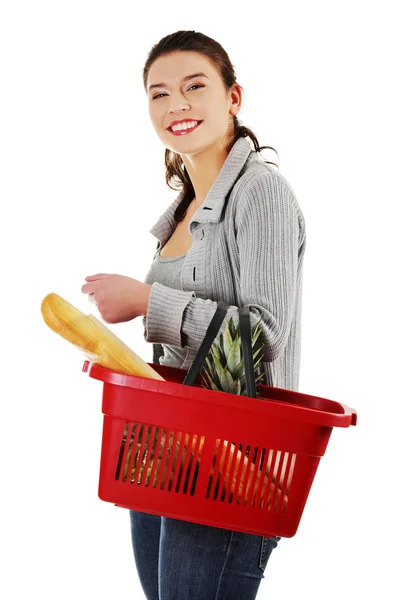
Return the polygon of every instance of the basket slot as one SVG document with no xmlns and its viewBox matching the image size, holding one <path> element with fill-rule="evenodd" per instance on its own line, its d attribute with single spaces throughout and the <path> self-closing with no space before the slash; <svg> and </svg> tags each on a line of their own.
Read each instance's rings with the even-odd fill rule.
<svg viewBox="0 0 400 600">
<path fill-rule="evenodd" d="M 234 474 L 235 469 L 234 466 L 236 466 L 237 462 L 237 457 L 239 449 L 239 448 L 238 444 L 235 444 L 235 449 L 232 457 L 232 461 L 230 465 L 228 481 L 227 482 L 227 490 L 231 490 L 232 482 Z M 232 498 L 232 492 L 230 492 L 228 501 L 231 502 Z M 224 495 L 223 499 L 224 501 L 225 497 Z"/>
<path fill-rule="evenodd" d="M 162 437 L 162 433 L 160 436 L 160 428 L 156 427 L 156 446 L 154 449 L 154 440 L 153 443 L 153 456 L 152 473 L 149 485 L 154 488 L 156 487 L 157 480 L 157 476 L 156 474 L 158 469 L 157 469 L 159 462 L 159 460 L 154 461 L 155 456 L 159 457 L 159 452 L 161 444 Z"/>
<path fill-rule="evenodd" d="M 242 490 L 242 493 L 240 497 L 240 501 L 245 505 L 247 504 L 247 487 L 249 483 L 249 477 L 251 482 L 252 468 L 253 464 L 250 458 L 252 455 L 252 446 L 248 445 L 246 448 L 246 457 L 248 458 L 247 463 L 245 466 L 245 472 Z"/>
<path fill-rule="evenodd" d="M 183 466 L 182 479 L 184 474 L 185 476 L 182 492 L 185 494 L 187 493 L 188 482 L 189 482 L 190 471 L 192 464 L 191 460 L 192 454 L 192 448 L 195 435 L 191 434 L 189 440 L 190 440 L 187 446 L 186 457 L 185 462 Z"/>
<path fill-rule="evenodd" d="M 221 440 L 216 440 L 216 444 L 211 470 L 209 477 L 208 486 L 206 494 L 207 499 L 214 494 L 214 500 L 216 497 L 216 485 L 218 477 L 218 472 L 216 472 L 216 466 L 219 465 L 222 452 L 223 446 L 224 445 L 220 444 Z"/>
<path fill-rule="evenodd" d="M 133 483 L 138 461 L 138 454 L 141 449 L 141 440 L 143 432 L 143 425 L 134 423 L 132 430 L 126 463 L 125 464 L 125 469 L 123 477 L 123 481 L 126 481 L 127 477 L 131 483 Z"/>
<path fill-rule="evenodd" d="M 257 466 L 256 468 L 259 449 L 257 446 L 255 449 L 254 459 L 252 462 L 254 465 L 251 476 L 249 486 L 249 494 L 248 494 L 253 500 L 251 504 L 254 508 L 254 491 L 255 485 L 257 481 L 258 468 Z M 244 504 L 246 506 L 248 502 L 247 494 L 246 492 L 246 496 Z"/>
<path fill-rule="evenodd" d="M 255 501 L 255 505 L 257 508 L 261 508 L 261 502 L 264 497 L 265 493 L 265 478 L 268 472 L 268 466 L 272 458 L 273 450 L 269 450 L 269 454 L 267 459 L 266 454 L 266 449 L 263 449 L 262 456 L 259 468 L 261 472 L 260 478 L 259 476 L 256 487 L 257 491 Z"/>
<path fill-rule="evenodd" d="M 244 447 L 242 444 L 241 454 L 241 458 L 240 465 L 238 471 L 236 484 L 235 489 L 235 496 L 234 500 L 237 505 L 239 505 L 242 499 L 244 487 L 244 481 L 246 478 L 247 473 L 248 461 L 246 461 L 246 454 L 249 450 L 249 446 Z"/>
<path fill-rule="evenodd" d="M 149 426 L 148 433 L 151 431 L 150 440 L 148 434 L 146 441 L 146 447 L 145 462 L 144 466 L 143 471 L 146 475 L 144 485 L 148 486 L 149 480 L 151 473 L 151 469 L 154 460 L 152 450 L 153 450 L 154 440 L 157 428 L 153 426 Z M 138 483 L 141 483 L 141 473 L 139 476 L 140 480 Z"/>
<path fill-rule="evenodd" d="M 160 485 L 160 489 L 163 491 L 166 478 L 166 474 L 168 470 L 171 444 L 173 443 L 174 435 L 173 431 L 167 429 L 167 431 L 163 447 L 161 459 L 160 474 L 162 474 Z"/>
<path fill-rule="evenodd" d="M 233 495 L 231 502 L 234 503 L 238 503 L 238 498 L 240 481 L 243 475 L 242 471 L 244 462 L 245 454 L 242 450 L 241 452 L 239 462 L 239 464 L 237 465 L 237 460 L 235 465 L 234 466 L 234 479 L 236 479 L 234 488 Z M 239 466 L 238 467 L 236 472 L 236 466 Z"/>
<path fill-rule="evenodd" d="M 282 471 L 282 475 L 280 483 L 281 492 L 280 493 L 277 504 L 275 508 L 276 512 L 285 512 L 286 508 L 284 501 L 285 493 L 289 494 L 290 483 L 289 476 L 290 472 L 293 473 L 294 464 L 296 455 L 291 455 L 291 453 L 285 452 L 284 458 L 284 462 Z M 291 460 L 290 468 L 289 465 L 290 455 L 292 460 Z M 291 466 L 293 462 L 293 467 Z"/>
<path fill-rule="evenodd" d="M 115 475 L 115 479 L 117 480 L 119 479 L 122 463 L 125 448 L 128 431 L 129 427 L 129 423 L 125 423 L 124 430 L 122 438 L 118 460 L 117 467 Z"/>
<path fill-rule="evenodd" d="M 218 477 L 218 486 L 217 495 L 214 494 L 214 499 L 220 500 L 224 501 L 225 497 L 225 486 L 221 484 L 221 480 L 225 483 L 230 452 L 227 449 L 231 447 L 229 441 L 226 446 L 224 445 L 220 445 L 223 447 L 222 454 L 221 465 L 220 463 L 221 469 L 218 470 L 224 475 Z"/>
<path fill-rule="evenodd" d="M 291 483 L 293 476 L 297 455 L 294 453 L 287 453 L 287 461 L 285 465 L 285 471 L 283 480 L 281 488 L 281 496 L 280 501 L 278 507 L 278 512 L 285 513 L 287 508 L 287 504 L 289 500 Z M 285 503 L 285 494 L 287 499 Z M 288 463 L 290 458 L 290 464 Z"/>
<path fill-rule="evenodd" d="M 224 462 L 222 466 L 222 471 L 223 475 L 222 480 L 226 485 L 220 485 L 220 491 L 218 495 L 218 500 L 225 501 L 226 493 L 229 488 L 229 483 L 228 483 L 231 478 L 232 472 L 231 466 L 232 462 L 232 455 L 228 448 L 233 448 L 229 442 L 224 449 Z M 237 456 L 237 448 L 235 448 L 235 453 Z"/>
<path fill-rule="evenodd" d="M 272 502 L 272 509 L 276 512 L 278 512 L 279 507 L 283 501 L 284 497 L 284 493 L 282 493 L 284 479 L 287 474 L 288 452 L 281 453 L 282 454 L 276 482 L 274 494 Z"/>
<path fill-rule="evenodd" d="M 196 483 L 199 471 L 201 454 L 200 453 L 200 442 L 203 446 L 205 440 L 204 436 L 196 435 L 196 442 L 193 456 L 193 460 L 192 464 L 195 467 L 191 471 L 190 477 L 189 479 L 188 486 L 190 489 L 190 495 L 194 495 Z"/>
<path fill-rule="evenodd" d="M 140 484 L 142 476 L 144 469 L 143 461 L 146 456 L 144 455 L 147 451 L 147 446 L 145 440 L 148 441 L 148 436 L 149 432 L 147 426 L 147 432 L 145 424 L 141 424 L 139 436 L 139 442 L 135 458 L 136 463 L 135 464 L 137 476 L 137 483 Z M 132 473 L 132 477 L 130 481 L 132 484 L 133 480 L 134 473 Z"/>
<path fill-rule="evenodd" d="M 265 484 L 263 480 L 263 496 L 261 500 L 260 508 L 262 509 L 266 508 L 268 511 L 269 505 L 268 500 L 270 496 L 271 490 L 272 477 L 276 471 L 278 464 L 277 462 L 278 454 L 275 450 L 270 450 L 269 456 L 268 458 L 266 474 L 268 474 L 268 478 L 266 484 Z"/>
<path fill-rule="evenodd" d="M 176 464 L 173 474 L 173 478 L 169 485 L 168 490 L 170 492 L 172 488 L 176 492 L 180 491 L 179 490 L 178 480 L 179 472 L 180 470 L 179 465 L 181 465 L 182 457 L 184 448 L 184 444 L 182 441 L 182 433 L 181 435 L 181 440 L 179 443 L 179 449 L 177 457 Z"/>
<path fill-rule="evenodd" d="M 132 428 L 128 428 L 125 441 L 123 437 L 124 453 L 123 463 L 124 465 L 124 470 L 122 478 L 122 481 L 126 481 L 128 473 L 132 473 L 132 465 L 135 461 L 135 457 L 137 445 L 139 430 L 136 423 L 132 423 Z M 129 438 L 129 444 L 126 446 L 126 442 Z M 129 429 L 131 429 L 130 433 Z"/>
<path fill-rule="evenodd" d="M 280 479 L 284 460 L 284 453 L 279 450 L 278 449 L 275 464 L 273 478 L 276 483 L 273 488 L 272 495 L 268 498 L 267 507 L 268 510 L 274 510 L 275 502 L 276 504 L 277 493 L 279 489 L 279 483 Z M 280 497 L 280 493 L 278 496 L 278 502 Z"/>
<path fill-rule="evenodd" d="M 156 470 L 155 481 L 156 487 L 159 486 L 161 490 L 164 487 L 160 487 L 160 480 L 161 478 L 161 486 L 163 482 L 162 474 L 164 470 L 167 456 L 166 441 L 169 436 L 169 429 L 165 427 L 162 431 L 161 440 L 161 456 L 157 455 L 158 459 L 156 462 Z"/>
<path fill-rule="evenodd" d="M 171 471 L 173 476 L 174 473 L 173 468 L 176 457 L 176 450 L 180 447 L 178 446 L 179 442 L 180 432 L 174 430 L 172 437 L 170 452 L 168 459 L 167 458 L 168 466 L 166 479 L 169 483 L 168 484 L 168 491 L 171 491 L 172 479 L 170 481 Z M 161 490 L 165 487 L 162 485 Z M 171 435 L 169 439 L 171 440 Z M 167 453 L 169 449 L 168 447 Z"/>
<path fill-rule="evenodd" d="M 188 442 L 189 434 L 184 433 L 182 435 L 180 444 L 181 448 L 181 454 L 180 459 L 175 468 L 175 470 L 177 473 L 177 477 L 175 487 L 175 493 L 179 493 L 183 475 L 184 469 L 184 465 L 186 464 L 189 452 L 188 451 Z"/>
<path fill-rule="evenodd" d="M 137 429 L 139 433 L 137 437 L 136 444 L 133 448 L 132 454 L 134 455 L 132 469 L 127 472 L 132 474 L 129 480 L 131 484 L 134 482 L 136 476 L 136 483 L 139 482 L 141 462 L 141 458 L 143 454 L 144 446 L 143 442 L 145 438 L 144 431 L 144 424 L 140 424 Z"/>
</svg>

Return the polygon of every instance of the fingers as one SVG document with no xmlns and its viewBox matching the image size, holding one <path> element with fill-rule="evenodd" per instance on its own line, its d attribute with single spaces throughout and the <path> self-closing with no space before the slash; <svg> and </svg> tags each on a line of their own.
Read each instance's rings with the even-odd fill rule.
<svg viewBox="0 0 400 600">
<path fill-rule="evenodd" d="M 111 278 L 116 276 L 112 274 L 102 273 L 97 273 L 97 274 L 85 277 L 85 279 L 88 283 L 84 284 L 81 288 L 81 292 L 86 294 L 87 292 L 89 295 L 89 301 L 90 301 L 96 304 L 94 301 L 94 297 L 93 295 L 96 288 L 94 282 L 98 280 Z"/>
<path fill-rule="evenodd" d="M 97 274 L 85 277 L 85 281 L 89 282 L 88 283 L 83 285 L 81 289 L 82 293 L 92 293 L 93 289 L 94 289 L 93 284 L 96 280 L 104 279 L 107 278 L 112 277 L 108 274 L 103 273 L 99 273 Z"/>
<path fill-rule="evenodd" d="M 84 279 L 87 281 L 94 281 L 97 279 L 102 279 L 112 277 L 112 275 L 104 273 L 100 273 L 90 276 L 88 276 Z"/>
<path fill-rule="evenodd" d="M 81 289 L 82 293 L 93 293 L 93 291 L 94 287 L 92 283 L 86 283 L 88 284 L 84 284 Z"/>
</svg>

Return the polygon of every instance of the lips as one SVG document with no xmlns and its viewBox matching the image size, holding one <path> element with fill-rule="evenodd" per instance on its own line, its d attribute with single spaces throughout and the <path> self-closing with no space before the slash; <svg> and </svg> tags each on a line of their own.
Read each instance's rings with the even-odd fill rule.
<svg viewBox="0 0 400 600">
<path fill-rule="evenodd" d="M 204 121 L 198 121 L 197 125 L 191 128 L 174 131 L 173 132 L 170 126 L 167 130 L 173 135 L 178 136 L 186 135 L 196 130 L 203 122 Z"/>
</svg>

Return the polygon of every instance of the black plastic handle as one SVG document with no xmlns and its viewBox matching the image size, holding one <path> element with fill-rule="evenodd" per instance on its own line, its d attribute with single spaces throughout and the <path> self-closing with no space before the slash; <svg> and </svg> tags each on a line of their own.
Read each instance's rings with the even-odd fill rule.
<svg viewBox="0 0 400 600">
<path fill-rule="evenodd" d="M 243 307 L 239 308 L 239 322 L 240 332 L 243 350 L 247 396 L 255 398 L 257 394 L 252 347 L 251 332 L 251 325 L 248 305 Z"/>
<path fill-rule="evenodd" d="M 216 311 L 209 325 L 203 340 L 189 370 L 183 381 L 183 385 L 193 385 L 197 378 L 202 368 L 204 362 L 217 335 L 228 310 L 229 305 L 222 301 L 219 301 Z M 249 306 L 239 307 L 239 327 L 241 338 L 243 351 L 247 394 L 250 397 L 256 397 L 256 384 L 252 349 L 251 334 L 251 327 L 249 311 Z"/>
</svg>

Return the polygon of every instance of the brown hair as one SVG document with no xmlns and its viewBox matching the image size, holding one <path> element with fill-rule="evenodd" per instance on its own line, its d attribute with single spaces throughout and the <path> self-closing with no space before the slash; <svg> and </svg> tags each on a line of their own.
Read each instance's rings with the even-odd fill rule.
<svg viewBox="0 0 400 600">
<path fill-rule="evenodd" d="M 196 51 L 206 56 L 212 61 L 219 73 L 227 91 L 235 84 L 237 84 L 234 68 L 227 53 L 217 41 L 199 32 L 180 30 L 163 38 L 150 49 L 143 71 L 143 81 L 146 94 L 148 73 L 153 62 L 158 58 L 176 51 Z M 182 160 L 178 154 L 166 148 L 165 155 L 165 164 L 166 170 L 165 175 L 167 186 L 176 191 L 183 190 L 183 197 L 175 212 L 175 220 L 179 222 L 184 218 L 187 209 L 195 195 L 194 189 L 187 171 L 183 167 Z M 248 136 L 252 140 L 256 153 L 266 148 L 277 151 L 268 145 L 260 147 L 256 136 L 252 130 L 241 124 L 236 115 L 233 118 L 233 136 L 227 147 L 228 153 L 239 138 Z M 263 161 L 269 164 L 277 165 L 268 161 Z M 174 185 L 174 178 L 178 185 Z"/>
</svg>

